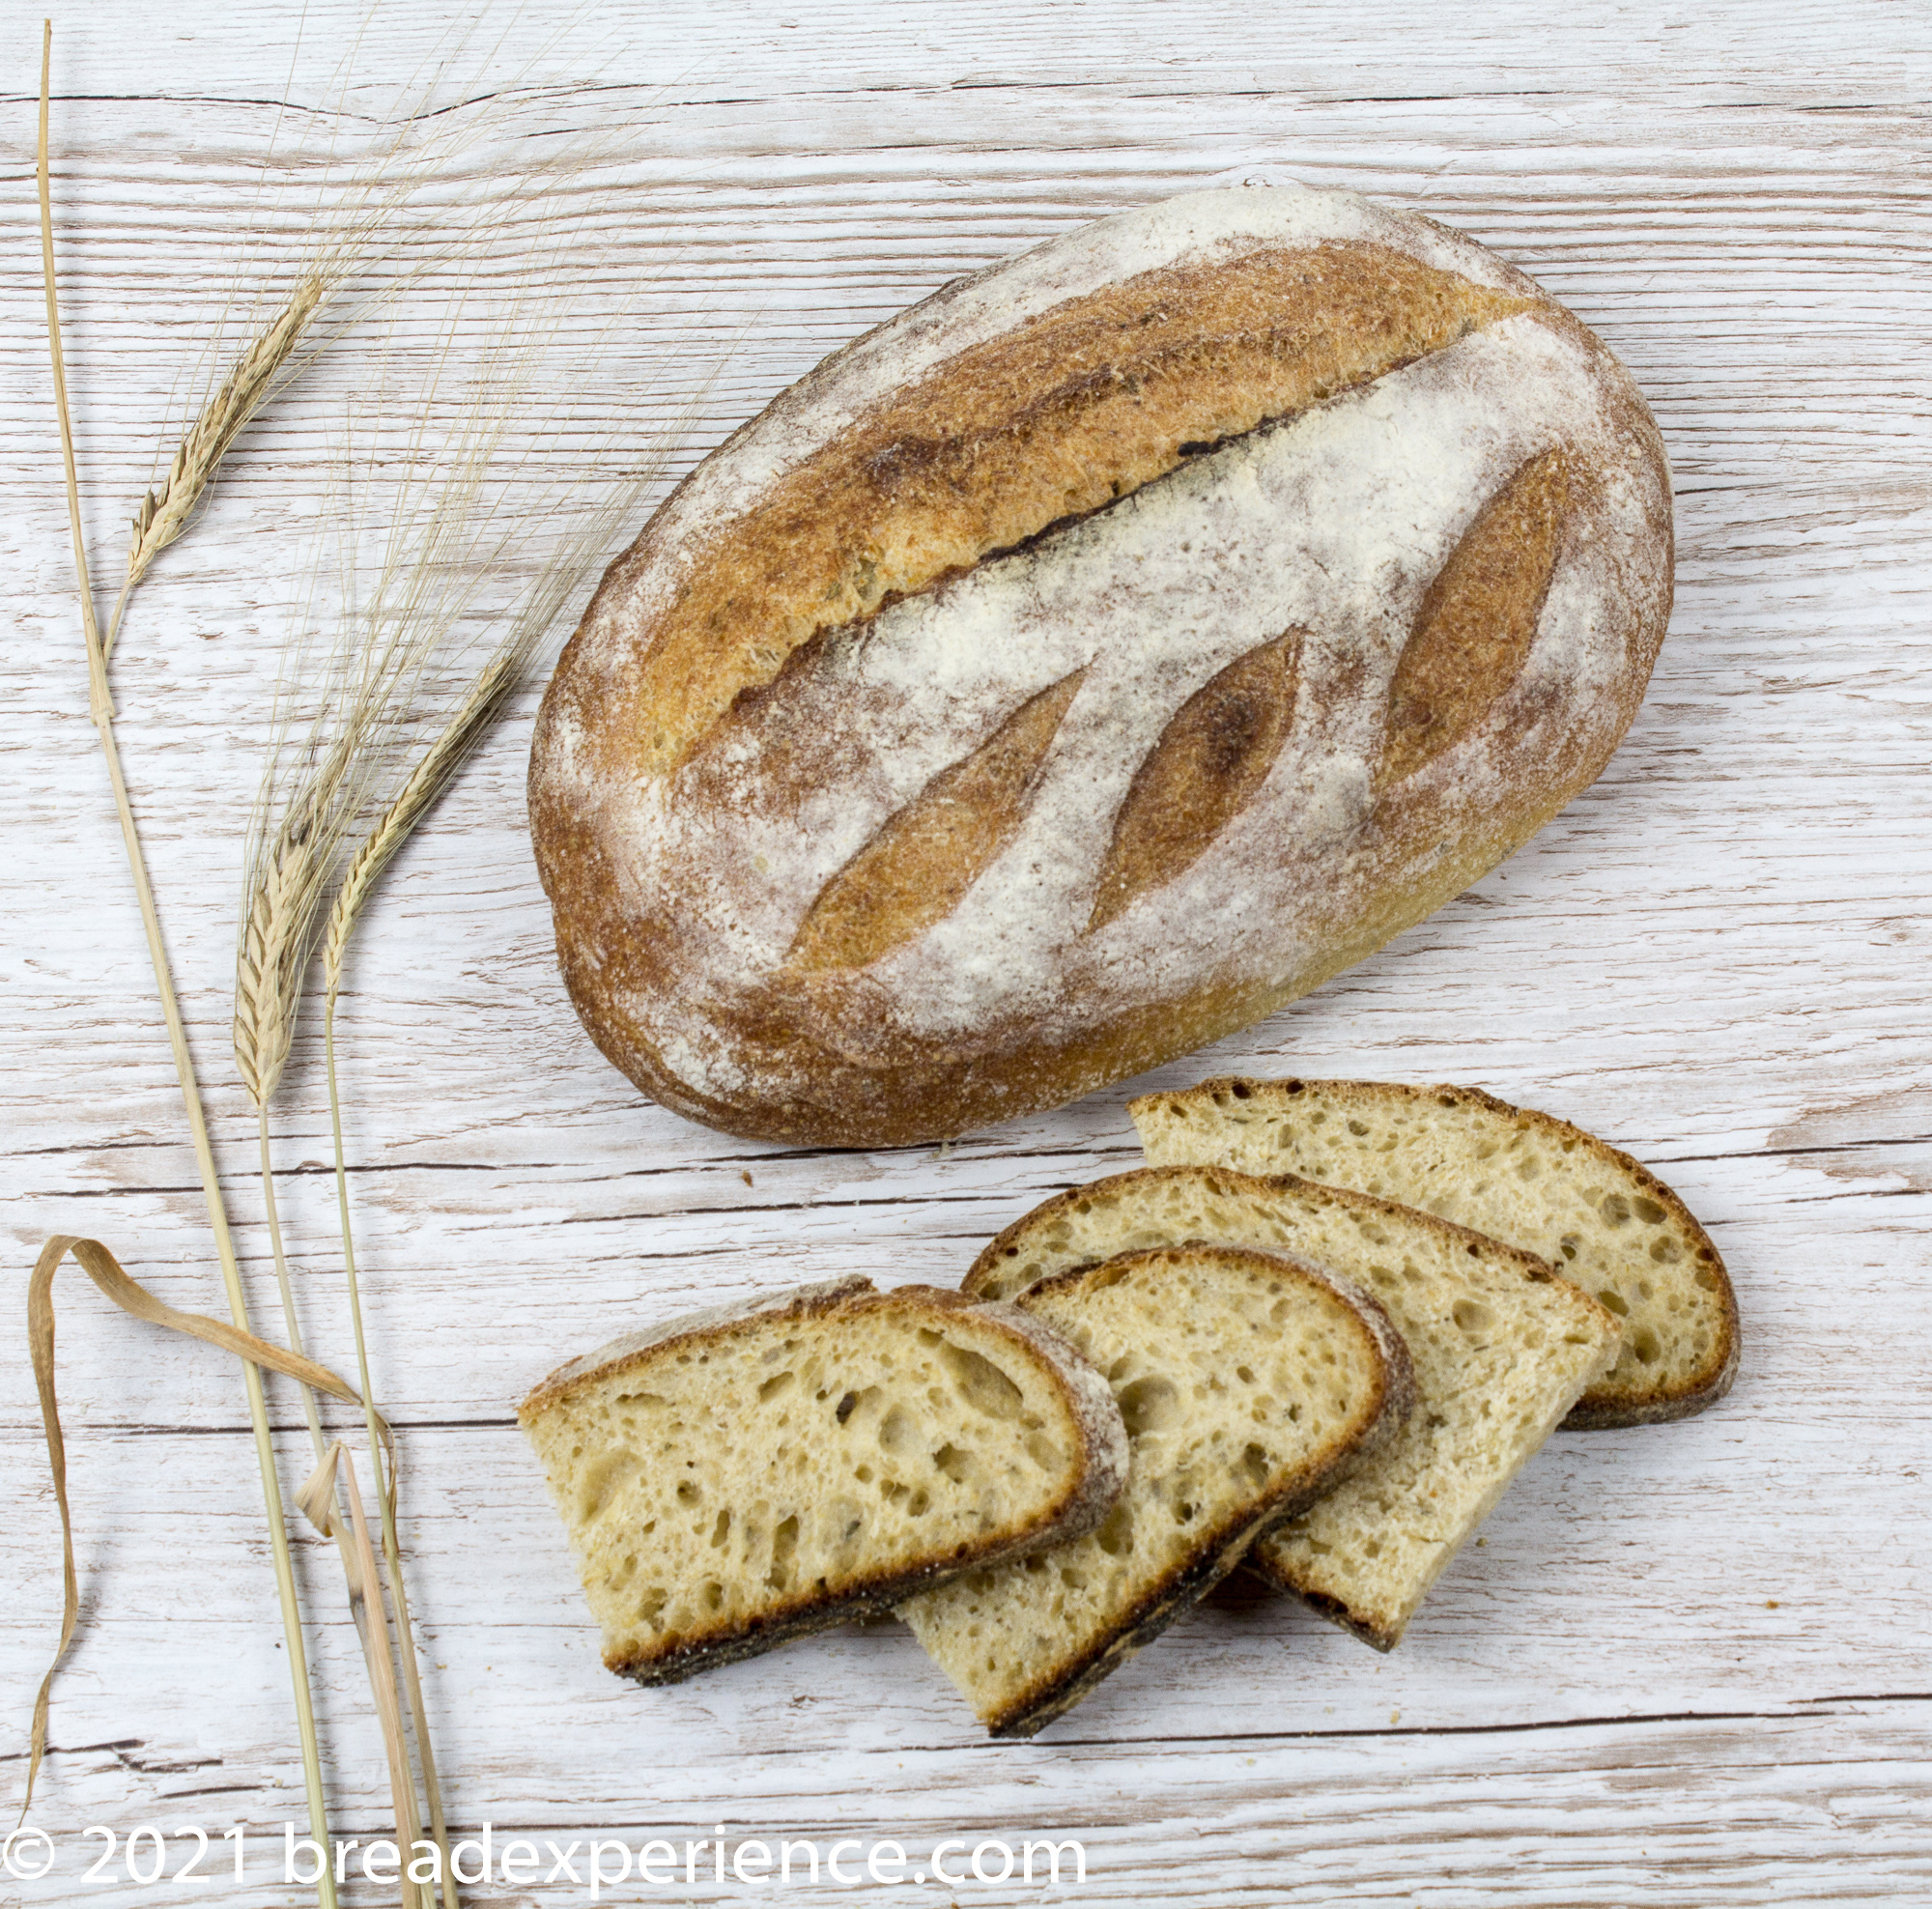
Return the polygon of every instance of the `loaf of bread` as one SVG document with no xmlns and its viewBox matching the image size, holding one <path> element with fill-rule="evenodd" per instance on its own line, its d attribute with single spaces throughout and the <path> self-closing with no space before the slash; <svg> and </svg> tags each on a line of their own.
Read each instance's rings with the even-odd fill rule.
<svg viewBox="0 0 1932 1909">
<path fill-rule="evenodd" d="M 1032 1286 L 1018 1303 L 1052 1325 L 1108 1377 L 1131 1436 L 1128 1486 L 1097 1531 L 1004 1566 L 969 1572 L 908 1602 L 898 1612 L 995 1736 L 1029 1737 L 1082 1697 L 1237 1564 L 1253 1540 L 1314 1500 L 1399 1435 L 1416 1399 L 1404 1342 L 1379 1305 L 1304 1260 L 1253 1250 L 1195 1245 L 1127 1253 Z"/>
<path fill-rule="evenodd" d="M 955 1293 L 911 1286 L 881 1295 L 857 1276 L 675 1320 L 605 1346 L 553 1373 L 519 1408 L 568 1532 L 610 1668 L 646 1684 L 664 1684 L 899 1601 L 952 1574 L 1091 1530 L 1121 1495 L 1129 1464 L 1125 1430 L 1106 1382 L 1048 1326 L 1016 1307 L 974 1305 Z"/>
<path fill-rule="evenodd" d="M 1671 604 L 1671 496 L 1660 436 L 1629 375 L 1594 334 L 1499 258 L 1427 219 L 1337 192 L 1253 187 L 1196 193 L 1094 223 L 942 291 L 825 361 L 701 464 L 611 568 L 556 670 L 539 718 L 529 779 L 534 841 L 572 1000 L 606 1055 L 667 1106 L 741 1135 L 843 1145 L 912 1143 L 1065 1101 L 1243 1026 L 1368 954 L 1501 860 L 1600 772 L 1638 705 Z"/>
<path fill-rule="evenodd" d="M 1009 1298 L 1074 1267 L 1132 1250 L 1201 1240 L 1304 1256 L 1378 1298 L 1398 1327 L 1412 1362 L 1418 1402 L 1402 1432 L 1335 1490 L 1249 1550 L 1247 1567 L 1380 1650 L 1393 1648 L 1433 1582 L 1588 1384 L 1613 1363 L 1620 1337 L 1614 1317 L 1531 1254 L 1383 1199 L 1285 1176 L 1264 1179 L 1221 1169 L 1178 1166 L 1122 1173 L 1054 1197 L 1003 1232 L 979 1255 L 964 1283 L 970 1295 Z"/>
<path fill-rule="evenodd" d="M 1465 1087 L 1354 1082 L 1221 1078 L 1132 1101 L 1129 1108 L 1151 1164 L 1220 1165 L 1258 1175 L 1289 1174 L 1352 1187 L 1419 1209 L 1539 1254 L 1623 1321 L 1623 1342 L 1615 1366 L 1591 1383 L 1563 1421 L 1568 1429 L 1610 1428 L 1687 1417 L 1724 1397 L 1737 1370 L 1741 1339 L 1737 1305 L 1723 1262 L 1708 1235 L 1676 1194 L 1634 1159 L 1567 1123 Z"/>
</svg>

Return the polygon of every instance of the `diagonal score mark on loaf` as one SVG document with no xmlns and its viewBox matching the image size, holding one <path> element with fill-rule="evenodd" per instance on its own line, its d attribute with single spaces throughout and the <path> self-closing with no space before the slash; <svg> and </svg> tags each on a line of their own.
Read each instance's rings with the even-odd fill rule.
<svg viewBox="0 0 1932 1909">
<path fill-rule="evenodd" d="M 1460 741 L 1481 723 L 1515 684 L 1527 659 L 1562 549 L 1565 524 L 1574 517 L 1584 477 L 1574 455 L 1559 446 L 1526 460 L 1481 508 L 1425 594 L 1391 681 L 1383 751 L 1375 778 L 1378 790 L 1403 781 Z"/>
<path fill-rule="evenodd" d="M 952 912 L 987 865 L 1009 844 L 1025 818 L 1044 759 L 1087 670 L 1082 668 L 1029 699 L 970 755 L 935 776 L 912 802 L 895 813 L 824 887 L 806 915 L 790 952 L 791 963 L 806 972 L 865 967 L 923 932 Z"/>
<path fill-rule="evenodd" d="M 1138 768 L 1115 821 L 1087 929 L 1090 934 L 1117 918 L 1143 895 L 1170 883 L 1192 865 L 1259 793 L 1287 738 L 1293 705 L 1298 652 L 1307 633 L 1297 627 L 1236 659 L 1184 702 Z"/>
<path fill-rule="evenodd" d="M 952 356 L 789 470 L 695 556 L 654 635 L 647 665 L 655 708 L 671 712 L 641 752 L 646 772 L 668 776 L 687 761 L 742 693 L 772 681 L 792 652 L 819 633 L 865 621 L 889 604 L 1096 511 L 1176 470 L 1195 455 L 1375 381 L 1516 313 L 1546 308 L 1541 299 L 1495 292 L 1378 244 L 1356 242 L 1254 251 L 1231 273 L 1222 261 L 1159 268 L 1052 308 L 1009 333 Z"/>
</svg>

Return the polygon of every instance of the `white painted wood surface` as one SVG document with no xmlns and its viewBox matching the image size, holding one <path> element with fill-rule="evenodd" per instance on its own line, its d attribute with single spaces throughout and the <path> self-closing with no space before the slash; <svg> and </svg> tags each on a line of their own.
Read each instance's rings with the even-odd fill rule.
<svg viewBox="0 0 1932 1909">
<path fill-rule="evenodd" d="M 1931 283 L 1924 158 L 1932 14 L 1885 5 L 1355 6 L 702 6 L 607 5 L 557 34 L 526 21 L 466 81 L 555 80 L 514 129 L 594 124 L 615 142 L 580 258 L 584 311 L 662 272 L 592 395 L 667 363 L 671 406 L 732 346 L 693 434 L 696 452 L 839 341 L 949 277 L 1086 217 L 1240 167 L 1379 192 L 1472 231 L 1575 305 L 1632 364 L 1666 433 L 1679 488 L 1678 608 L 1648 703 L 1605 777 L 1510 864 L 1374 959 L 1267 1023 L 1153 1077 L 938 1153 L 789 1154 L 702 1132 L 643 1102 L 581 1036 L 556 978 L 522 818 L 526 697 L 391 876 L 361 943 L 344 1013 L 351 1154 L 383 1394 L 407 1454 L 407 1525 L 451 1806 L 461 1823 L 644 1836 L 1082 1837 L 1094 1903 L 1680 1904 L 1932 1900 L 1932 1537 L 1927 1522 L 1932 911 Z M 608 1678 L 510 1403 L 554 1362 L 630 1320 L 837 1271 L 952 1281 L 980 1241 L 1043 1193 L 1132 1161 L 1126 1093 L 1229 1068 L 1468 1081 L 1590 1125 L 1658 1167 L 1712 1228 L 1738 1282 L 1747 1344 L 1733 1398 L 1688 1425 L 1552 1439 L 1386 1661 L 1281 1604 L 1227 1601 L 1196 1613 L 1036 1744 L 991 1746 L 896 1626 L 859 1627 L 661 1693 Z M 5 1182 L 15 1296 L 46 1233 L 97 1233 L 170 1302 L 218 1311 L 218 1283 L 86 700 L 45 369 L 31 191 L 31 19 L 14 11 L 4 123 L 0 555 L 7 576 Z M 187 1892 L 81 1882 L 87 1824 L 278 1828 L 301 1811 L 293 1723 L 240 1386 L 222 1358 L 123 1320 L 69 1273 L 59 1342 L 85 1601 L 33 1817 L 63 1848 L 43 1882 L 0 1881 L 0 1903 L 142 1902 Z M 54 189 L 89 525 L 106 579 L 181 368 L 217 311 L 290 69 L 298 8 L 96 3 L 55 21 Z M 206 520 L 158 569 L 116 664 L 124 747 L 262 1319 L 270 1296 L 247 1110 L 224 1059 L 242 816 L 257 777 L 278 637 L 327 469 L 326 401 L 356 373 L 328 360 L 246 437 Z M 59 1622 L 58 1537 L 23 1343 L 0 1370 L 0 1750 L 16 1798 L 30 1700 Z M 312 1346 L 346 1362 L 317 1054 L 302 1041 L 274 1118 Z M 338 1831 L 381 1835 L 382 1761 L 325 1558 L 303 1541 Z M 384 6 L 354 99 L 381 102 L 448 38 L 452 7 Z M 325 72 L 355 37 L 357 6 L 310 5 L 306 58 Z M 242 1909 L 297 1900 L 267 1866 L 201 1892 Z M 503 1905 L 582 1900 L 563 1883 L 477 1894 Z M 939 1886 L 864 1887 L 878 1899 L 946 1903 Z M 674 1893 L 704 1902 L 770 1899 L 737 1884 Z M 959 1902 L 1033 1901 L 1038 1892 L 973 1886 Z"/>
</svg>

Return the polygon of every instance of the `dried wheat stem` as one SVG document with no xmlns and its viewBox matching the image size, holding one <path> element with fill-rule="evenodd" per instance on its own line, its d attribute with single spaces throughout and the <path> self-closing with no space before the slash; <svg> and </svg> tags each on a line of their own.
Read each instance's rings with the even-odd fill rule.
<svg viewBox="0 0 1932 1909">
<path fill-rule="evenodd" d="M 89 646 L 92 711 L 102 748 L 181 1087 L 231 1313 L 236 1327 L 248 1330 L 247 1308 L 197 1083 L 149 877 L 122 770 L 105 682 L 104 654 L 94 617 L 78 502 L 71 421 L 61 351 L 52 247 L 47 138 L 51 23 L 44 26 L 38 162 L 44 276 L 57 410 L 69 486 L 69 502 L 76 573 Z M 289 1540 L 260 1370 L 248 1363 L 243 1369 L 298 1725 L 311 1834 L 321 1848 L 329 1848 L 319 1747 Z M 332 1872 L 326 1865 L 316 1886 L 323 1909 L 336 1909 Z"/>
<path fill-rule="evenodd" d="M 322 1426 L 316 1390 L 304 1382 L 299 1386 L 317 1469 L 298 1502 L 320 1530 L 337 1541 L 350 1604 L 384 1734 L 397 1813 L 397 1841 L 407 1864 L 423 1828 L 395 1695 L 391 1638 L 370 1553 L 367 1569 L 352 1543 L 352 1526 L 339 1518 L 329 1521 L 329 1490 L 316 1485 L 326 1467 L 333 1478 L 331 1448 Z M 288 1343 L 297 1355 L 306 1356 L 289 1271 L 275 1193 L 267 1108 L 265 1102 L 257 1108 L 264 1200 Z M 391 1581 L 419 1734 L 427 1738 L 399 1564 L 391 1563 Z M 388 1503 L 384 1466 L 385 1443 L 393 1465 L 393 1442 L 366 1392 L 363 1400 L 380 1496 Z M 434 1893 L 406 1882 L 403 1909 L 434 1909 Z M 445 1870 L 449 1860 L 437 1795 L 434 1811 Z M 368 1547 L 358 1503 L 355 1505 L 354 1535 Z M 345 1469 L 346 1491 L 354 1496 L 354 1469 Z"/>
<path fill-rule="evenodd" d="M 128 598 L 160 551 L 179 537 L 237 435 L 260 408 L 322 303 L 327 287 L 321 272 L 310 272 L 265 329 L 253 339 L 187 432 L 159 489 L 147 491 L 134 516 L 126 577 L 111 618 L 104 648 L 109 656 Z"/>
<path fill-rule="evenodd" d="M 344 1262 L 383 1538 L 384 1553 L 395 1611 L 401 1657 L 434 1839 L 440 1853 L 445 1909 L 458 1909 L 447 1822 L 435 1759 L 404 1573 L 396 1517 L 394 1479 L 384 1464 L 383 1428 L 374 1409 L 366 1340 L 351 1225 L 334 1042 L 335 994 L 331 988 L 325 1009 L 324 1051 L 333 1147 L 333 1163 Z"/>
<path fill-rule="evenodd" d="M 355 1541 L 359 1536 L 366 1551 L 366 1532 L 359 1529 L 359 1506 L 355 1506 L 355 1524 L 333 1515 L 332 1491 L 334 1471 L 331 1448 L 321 1422 L 317 1392 L 306 1381 L 298 1383 L 317 1469 L 298 1496 L 298 1505 L 322 1533 L 336 1540 L 350 1606 L 383 1729 L 397 1814 L 397 1847 L 412 1852 L 422 1826 L 395 1699 L 390 1637 L 372 1568 L 368 1570 Z M 257 1108 L 264 1197 L 288 1343 L 298 1356 L 307 1356 L 296 1308 L 274 1190 L 267 1107 Z M 404 1884 L 403 1909 L 425 1909 L 415 1884 Z M 380 1429 L 372 1433 L 380 1467 L 382 1444 Z M 380 1426 L 372 1406 L 368 1407 L 372 1424 Z M 345 1481 L 353 1496 L 353 1472 Z"/>
<path fill-rule="evenodd" d="M 306 1355 L 296 1309 L 274 1190 L 267 1105 L 258 1102 L 258 1130 L 263 1189 L 273 1261 L 288 1342 L 297 1354 Z M 321 1421 L 317 1395 L 312 1387 L 303 1383 L 299 1389 L 316 1463 L 322 1463 L 327 1441 Z"/>
<path fill-rule="evenodd" d="M 37 171 L 47 327 L 64 464 L 73 559 L 81 604 L 84 639 L 89 667 L 91 718 L 99 726 L 114 714 L 105 672 L 106 650 L 99 628 L 85 555 L 57 302 L 52 236 L 48 153 L 49 85 L 51 24 L 43 21 L 43 48 Z"/>
</svg>

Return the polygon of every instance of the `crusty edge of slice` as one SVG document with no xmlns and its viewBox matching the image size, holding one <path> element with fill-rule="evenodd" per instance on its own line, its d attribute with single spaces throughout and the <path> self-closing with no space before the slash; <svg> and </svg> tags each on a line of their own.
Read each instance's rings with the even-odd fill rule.
<svg viewBox="0 0 1932 1909">
<path fill-rule="evenodd" d="M 1689 1238 L 1700 1261 L 1717 1275 L 1721 1327 L 1703 1374 L 1688 1385 L 1662 1388 L 1637 1399 L 1587 1388 L 1560 1425 L 1563 1430 L 1614 1429 L 1673 1421 L 1695 1415 L 1724 1398 L 1732 1388 L 1742 1356 L 1742 1325 L 1734 1289 L 1720 1252 L 1680 1196 L 1636 1159 L 1595 1135 L 1557 1117 L 1511 1103 L 1481 1089 L 1450 1084 L 1429 1086 L 1347 1080 L 1261 1079 L 1231 1075 L 1210 1077 L 1190 1088 L 1143 1096 L 1129 1101 L 1126 1109 L 1138 1127 L 1141 1109 L 1167 1102 L 1210 1098 L 1219 1091 L 1246 1090 L 1246 1097 L 1283 1100 L 1310 1086 L 1337 1098 L 1374 1102 L 1419 1101 L 1449 1093 L 1511 1119 L 1526 1119 L 1550 1137 L 1577 1140 L 1596 1157 L 1623 1173 L 1668 1212 Z"/>
<path fill-rule="evenodd" d="M 616 1337 L 553 1370 L 517 1407 L 518 1421 L 526 1425 L 536 1413 L 554 1405 L 582 1383 L 614 1374 L 617 1369 L 675 1341 L 710 1335 L 757 1318 L 793 1316 L 801 1320 L 824 1314 L 850 1297 L 877 1295 L 870 1278 L 859 1273 L 697 1310 Z"/>
<path fill-rule="evenodd" d="M 948 1578 L 1083 1535 L 1100 1523 L 1125 1487 L 1130 1454 L 1124 1424 L 1108 1383 L 1060 1333 L 1018 1307 L 999 1302 L 979 1302 L 956 1291 L 915 1285 L 879 1293 L 864 1275 L 855 1275 L 688 1314 L 618 1338 L 554 1371 L 517 1409 L 522 1425 L 590 1380 L 607 1378 L 678 1342 L 722 1334 L 762 1317 L 828 1320 L 836 1312 L 919 1306 L 935 1313 L 967 1312 L 1031 1351 L 1059 1383 L 1079 1436 L 1084 1464 L 1074 1484 L 1021 1530 L 1002 1541 L 862 1581 L 838 1595 L 811 1595 L 776 1608 L 768 1617 L 742 1621 L 659 1653 L 604 1659 L 608 1668 L 647 1687 L 676 1683 L 708 1668 L 757 1655 L 796 1638 L 890 1608 Z"/>
<path fill-rule="evenodd" d="M 1460 1541 L 1441 1552 L 1401 1620 L 1391 1626 L 1358 1616 L 1344 1599 L 1307 1587 L 1262 1541 L 1242 1561 L 1243 1569 L 1272 1589 L 1292 1595 L 1315 1612 L 1379 1652 L 1386 1654 L 1399 1645 L 1414 1613 L 1433 1585 L 1491 1514 L 1522 1468 L 1565 1419 L 1567 1406 L 1587 1387 L 1594 1374 L 1581 1375 L 1568 1401 L 1558 1398 L 1531 1446 L 1516 1466 L 1490 1486 Z M 1598 1366 L 1599 1373 L 1615 1359 L 1619 1340 L 1612 1336 Z M 1569 1288 L 1586 1306 L 1601 1311 L 1594 1299 L 1559 1277 L 1554 1283 Z"/>
<path fill-rule="evenodd" d="M 1474 1258 L 1496 1256 L 1515 1263 L 1532 1282 L 1563 1285 L 1595 1311 L 1610 1316 L 1591 1297 L 1537 1254 L 1433 1214 L 1351 1188 L 1289 1174 L 1260 1176 L 1222 1166 L 1179 1165 L 1129 1169 L 1053 1195 L 1000 1232 L 977 1257 L 962 1282 L 962 1291 L 979 1301 L 1009 1243 L 1020 1239 L 1058 1211 L 1071 1207 L 1104 1189 L 1111 1190 L 1132 1182 L 1159 1180 L 1170 1176 L 1199 1174 L 1228 1183 L 1233 1190 L 1309 1195 L 1368 1213 L 1392 1215 L 1404 1224 L 1418 1220 L 1458 1237 Z M 1163 1242 L 1172 1245 L 1242 1243 L 1205 1239 Z"/>
<path fill-rule="evenodd" d="M 1381 1360 L 1377 1394 L 1360 1436 L 1283 1480 L 1249 1516 L 1210 1541 L 1192 1564 L 1154 1586 L 1081 1657 L 1053 1676 L 1036 1683 L 986 1724 L 994 1738 L 1028 1739 L 1073 1706 L 1241 1563 L 1249 1546 L 1329 1492 L 1398 1434 L 1416 1405 L 1418 1393 L 1406 1344 L 1378 1299 L 1302 1256 L 1261 1248 L 1218 1246 L 1214 1249 L 1287 1267 L 1336 1296 L 1365 1325 Z M 1157 1247 L 1131 1251 L 1086 1266 L 1067 1268 L 1029 1288 L 1029 1297 L 1092 1280 L 1097 1274 L 1173 1248 Z"/>
<path fill-rule="evenodd" d="M 985 1284 L 1009 1244 L 1064 1208 L 1126 1182 L 1193 1174 L 1217 1180 L 1234 1191 L 1306 1193 L 1366 1212 L 1392 1215 L 1406 1222 L 1419 1220 L 1462 1239 L 1472 1257 L 1515 1263 L 1528 1280 L 1560 1288 L 1588 1315 L 1596 1315 L 1612 1329 L 1604 1362 L 1613 1360 L 1619 1336 L 1616 1320 L 1589 1295 L 1563 1276 L 1537 1255 L 1431 1214 L 1353 1189 L 1290 1175 L 1255 1176 L 1228 1167 L 1182 1166 L 1135 1168 L 1065 1191 L 1042 1203 L 997 1235 L 968 1269 L 966 1291 Z M 1407 1621 L 1391 1630 L 1355 1618 L 1334 1598 L 1304 1591 L 1285 1574 L 1265 1571 L 1253 1552 L 1241 1562 L 1264 1582 L 1298 1598 L 1319 1613 L 1382 1652 L 1395 1648 Z M 1469 1528 L 1472 1533 L 1516 1475 L 1514 1470 L 1495 1489 Z M 1460 1549 L 1460 1544 L 1444 1553 L 1431 1578 L 1432 1583 Z M 1086 1268 L 1074 1268 L 1048 1276 L 1055 1280 Z"/>
</svg>

